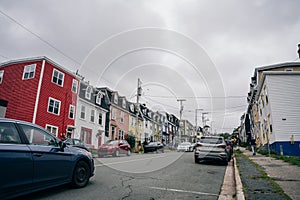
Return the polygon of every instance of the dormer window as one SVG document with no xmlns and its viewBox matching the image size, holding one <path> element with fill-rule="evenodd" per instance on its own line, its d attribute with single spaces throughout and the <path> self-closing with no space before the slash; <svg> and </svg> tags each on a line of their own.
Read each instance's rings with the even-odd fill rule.
<svg viewBox="0 0 300 200">
<path fill-rule="evenodd" d="M 122 101 L 122 107 L 125 108 L 126 108 L 126 102 L 125 97 Z"/>
<path fill-rule="evenodd" d="M 117 104 L 118 104 L 118 94 L 116 92 L 114 95 L 114 103 Z"/>
<path fill-rule="evenodd" d="M 96 104 L 101 105 L 101 100 L 105 94 L 101 91 L 100 90 L 97 94 L 96 99 Z"/>
<path fill-rule="evenodd" d="M 91 99 L 92 87 L 91 86 L 87 86 L 85 93 L 85 98 L 90 100 Z"/>
</svg>

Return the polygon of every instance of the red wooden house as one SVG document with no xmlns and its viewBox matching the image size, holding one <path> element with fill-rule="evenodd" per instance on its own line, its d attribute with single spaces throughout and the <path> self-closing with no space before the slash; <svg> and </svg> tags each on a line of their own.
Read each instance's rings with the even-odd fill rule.
<svg viewBox="0 0 300 200">
<path fill-rule="evenodd" d="M 12 118 L 35 123 L 45 128 L 58 137 L 64 139 L 67 135 L 73 132 L 75 120 L 75 110 L 77 102 L 77 95 L 79 83 L 79 80 L 76 75 L 68 71 L 48 58 L 46 57 L 38 57 L 36 58 L 32 58 L 19 60 L 15 60 L 0 64 L 0 117 Z"/>
</svg>

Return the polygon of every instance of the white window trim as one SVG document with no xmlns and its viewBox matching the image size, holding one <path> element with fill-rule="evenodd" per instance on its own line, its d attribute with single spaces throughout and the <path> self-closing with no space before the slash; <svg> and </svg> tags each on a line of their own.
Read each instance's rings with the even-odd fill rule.
<svg viewBox="0 0 300 200">
<path fill-rule="evenodd" d="M 124 123 L 125 119 L 124 120 L 125 116 L 125 114 L 122 110 L 120 113 L 120 122 L 123 123 Z"/>
<path fill-rule="evenodd" d="M 90 122 L 95 123 L 95 122 L 96 114 L 95 116 L 96 112 L 95 109 L 91 109 L 90 116 Z M 94 119 L 93 120 L 92 122 L 92 115 Z"/>
<path fill-rule="evenodd" d="M 47 127 L 51 127 L 51 130 L 52 130 L 52 128 L 56 128 L 57 131 L 56 132 L 55 135 L 56 137 L 58 137 L 58 131 L 59 131 L 59 129 L 58 126 L 53 126 L 53 125 L 47 124 L 45 125 L 45 128 L 47 130 Z M 50 131 L 51 134 L 53 134 L 52 131 Z M 49 132 L 49 131 L 48 132 Z"/>
<path fill-rule="evenodd" d="M 104 93 L 100 91 L 97 93 L 96 100 L 96 104 L 101 105 L 101 101 L 104 95 Z"/>
<path fill-rule="evenodd" d="M 85 120 L 86 118 L 86 106 L 85 105 L 81 105 L 80 108 L 80 114 L 79 118 Z M 81 117 L 81 114 L 83 109 L 82 109 L 84 106 L 84 118 Z"/>
<path fill-rule="evenodd" d="M 112 114 L 111 119 L 112 119 L 116 120 L 116 109 L 114 108 L 112 108 Z"/>
<path fill-rule="evenodd" d="M 58 116 L 60 115 L 61 101 L 58 100 L 54 98 L 50 97 L 49 97 L 48 101 L 47 112 Z M 52 100 L 58 102 L 59 102 L 58 114 L 54 113 L 55 112 L 50 112 L 49 109 L 50 104 L 50 100 Z"/>
<path fill-rule="evenodd" d="M 117 104 L 118 104 L 118 94 L 116 92 L 114 95 L 114 103 Z"/>
<path fill-rule="evenodd" d="M 126 100 L 124 98 L 122 101 L 122 107 L 126 109 Z"/>
<path fill-rule="evenodd" d="M 103 126 L 103 113 L 101 112 L 99 112 L 98 117 L 98 124 L 101 126 Z M 100 121 L 100 114 L 102 116 L 101 119 L 101 123 L 99 123 Z"/>
<path fill-rule="evenodd" d="M 68 115 L 69 119 L 75 119 L 75 106 L 74 105 L 70 105 L 69 108 L 69 117 Z M 70 117 L 71 109 L 72 107 L 73 109 L 73 118 Z"/>
<path fill-rule="evenodd" d="M 31 79 L 35 77 L 36 65 L 37 64 L 30 64 L 32 65 L 28 65 L 24 66 L 22 80 L 26 80 Z M 33 77 L 29 77 L 27 78 L 23 77 L 25 76 L 25 70 L 28 66 L 31 70 L 31 67 L 34 67 L 33 73 Z M 32 71 L 29 71 L 29 75 L 30 73 Z"/>
<path fill-rule="evenodd" d="M 85 93 L 85 98 L 91 100 L 92 88 L 92 86 L 87 86 Z M 90 90 L 90 92 L 87 91 Z"/>
<path fill-rule="evenodd" d="M 77 93 L 78 89 L 78 80 L 74 79 L 73 78 L 71 91 L 75 93 Z M 73 91 L 73 86 L 76 85 L 75 87 L 75 91 Z"/>
<path fill-rule="evenodd" d="M 65 86 L 64 85 L 64 80 L 65 74 L 62 72 L 54 68 L 53 71 L 51 79 L 51 82 L 61 87 Z M 57 83 L 53 82 L 54 73 L 55 71 L 59 73 L 60 74 L 61 73 L 63 75 L 62 80 L 62 85 L 60 85 Z"/>
<path fill-rule="evenodd" d="M 4 75 L 4 70 L 0 70 L 0 85 L 2 83 Z"/>
</svg>

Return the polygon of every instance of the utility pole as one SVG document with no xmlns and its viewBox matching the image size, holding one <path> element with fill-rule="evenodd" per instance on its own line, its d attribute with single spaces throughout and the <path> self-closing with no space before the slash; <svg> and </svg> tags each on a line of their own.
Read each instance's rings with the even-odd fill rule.
<svg viewBox="0 0 300 200">
<path fill-rule="evenodd" d="M 183 101 L 186 101 L 186 99 L 177 99 L 178 102 L 180 102 L 180 113 L 179 128 L 179 142 L 181 142 L 181 122 L 183 110 L 184 106 L 183 108 Z"/>
<path fill-rule="evenodd" d="M 196 129 L 195 127 L 196 133 L 197 136 L 198 130 L 197 126 L 199 126 L 197 124 L 198 118 L 197 117 L 198 115 L 198 111 L 202 111 L 204 109 L 195 109 L 195 125 Z"/>
<path fill-rule="evenodd" d="M 138 79 L 137 88 L 137 92 L 136 107 L 136 133 L 137 137 L 139 132 L 138 131 L 139 126 L 138 119 L 138 118 L 140 107 L 139 103 L 139 99 L 142 93 L 141 82 L 139 78 Z M 142 142 L 141 139 L 141 134 L 139 136 L 140 140 L 140 144 Z"/>
</svg>

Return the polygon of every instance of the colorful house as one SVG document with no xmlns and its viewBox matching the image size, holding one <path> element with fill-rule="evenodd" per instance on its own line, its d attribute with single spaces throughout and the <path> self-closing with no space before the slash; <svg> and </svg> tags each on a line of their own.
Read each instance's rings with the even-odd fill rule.
<svg viewBox="0 0 300 200">
<path fill-rule="evenodd" d="M 8 62 L 0 64 L 0 91 L 1 113 L 2 117 L 17 119 L 35 123 L 45 128 L 58 137 L 63 139 L 74 133 L 75 114 L 75 110 L 77 102 L 77 96 L 79 81 L 76 75 L 61 66 L 53 61 L 46 57 L 35 57 L 37 58 L 32 58 L 8 61 Z"/>
<path fill-rule="evenodd" d="M 77 107 L 76 124 L 75 134 L 72 136 L 75 138 L 80 139 L 87 144 L 90 144 L 93 148 L 98 149 L 99 146 L 109 139 L 105 135 L 105 128 L 106 114 L 109 110 L 106 110 L 105 93 L 90 85 L 89 86 L 89 82 L 81 81 L 80 84 L 79 95 Z"/>
</svg>

